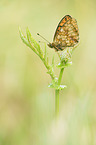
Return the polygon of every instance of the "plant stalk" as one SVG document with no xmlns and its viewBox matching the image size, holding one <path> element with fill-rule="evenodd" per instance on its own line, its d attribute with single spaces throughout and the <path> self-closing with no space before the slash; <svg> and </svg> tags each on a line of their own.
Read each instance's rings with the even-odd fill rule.
<svg viewBox="0 0 96 145">
<path fill-rule="evenodd" d="M 58 85 L 60 85 L 63 73 L 64 69 L 65 68 L 61 68 L 58 80 Z"/>
<path fill-rule="evenodd" d="M 57 118 L 59 114 L 59 90 L 55 89 L 55 117 Z M 58 82 L 58 85 L 60 85 L 63 73 L 64 69 L 63 67 L 60 71 Z"/>
<path fill-rule="evenodd" d="M 59 114 L 59 90 L 55 90 L 55 117 L 57 118 Z"/>
</svg>

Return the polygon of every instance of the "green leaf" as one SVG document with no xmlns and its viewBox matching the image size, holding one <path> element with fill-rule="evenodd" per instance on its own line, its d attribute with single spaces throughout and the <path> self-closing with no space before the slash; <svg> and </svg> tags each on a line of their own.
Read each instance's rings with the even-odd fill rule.
<svg viewBox="0 0 96 145">
<path fill-rule="evenodd" d="M 48 75 L 49 73 L 52 79 L 53 80 L 54 80 L 56 76 L 55 76 L 53 68 L 50 64 L 49 66 L 49 62 L 46 49 L 46 45 L 45 48 L 45 54 L 40 47 L 40 46 L 33 38 L 28 28 L 26 29 L 27 39 L 22 32 L 20 26 L 19 29 L 20 36 L 23 42 L 32 49 L 35 53 L 36 54 L 38 55 L 44 64 L 48 71 Z"/>
<path fill-rule="evenodd" d="M 54 67 L 54 56 L 53 54 L 52 61 L 52 67 Z"/>
<path fill-rule="evenodd" d="M 55 79 L 51 81 L 53 82 L 48 85 L 49 88 L 53 88 L 57 90 L 62 90 L 68 86 L 64 85 L 58 85 L 58 78 L 55 78 Z"/>
<path fill-rule="evenodd" d="M 44 58 L 46 61 L 47 54 L 46 43 L 45 46 Z"/>
<path fill-rule="evenodd" d="M 38 51 L 40 49 L 40 45 L 34 40 L 28 28 L 26 30 L 27 38 L 30 44 L 30 41 L 36 49 L 37 47 Z"/>
<path fill-rule="evenodd" d="M 57 90 L 62 90 L 68 87 L 65 85 L 55 85 L 51 83 L 47 86 L 50 88 L 53 88 Z"/>
<path fill-rule="evenodd" d="M 61 69 L 62 68 L 64 68 L 72 65 L 72 62 L 69 62 L 65 63 L 61 62 L 56 66 Z"/>
<path fill-rule="evenodd" d="M 20 27 L 19 28 L 20 37 L 25 44 L 30 47 L 30 45 L 27 39 L 24 35 Z"/>
<path fill-rule="evenodd" d="M 27 38 L 30 44 L 31 43 L 32 44 L 39 53 L 39 54 L 43 56 L 43 51 L 41 49 L 39 44 L 35 41 L 30 32 L 28 28 L 26 30 Z"/>
<path fill-rule="evenodd" d="M 48 66 L 49 62 L 49 58 L 47 56 L 47 62 L 46 60 Z"/>
</svg>

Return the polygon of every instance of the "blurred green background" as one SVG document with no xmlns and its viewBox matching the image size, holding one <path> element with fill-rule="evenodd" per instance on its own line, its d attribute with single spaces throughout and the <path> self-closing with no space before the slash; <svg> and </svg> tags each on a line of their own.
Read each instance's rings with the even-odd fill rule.
<svg viewBox="0 0 96 145">
<path fill-rule="evenodd" d="M 0 145 L 96 145 L 96 77 L 96 48 L 95 44 L 96 40 L 96 0 L 26 0 L 0 0 Z M 54 122 L 54 105 L 55 101 L 54 94 L 54 90 L 47 87 L 51 81 L 50 76 L 45 72 L 47 71 L 40 59 L 26 46 L 21 41 L 18 30 L 18 25 L 25 33 L 27 25 L 33 36 L 37 41 L 42 40 L 35 34 L 38 32 L 51 42 L 57 25 L 62 17 L 67 14 L 68 14 L 77 19 L 78 24 L 80 33 L 80 43 L 74 52 L 72 57 L 73 65 L 65 70 L 64 73 L 62 83 L 68 86 L 65 90 L 61 91 L 60 96 L 60 117 L 56 125 Z M 58 64 L 58 57 L 55 51 L 47 47 L 48 54 L 51 60 L 52 55 L 55 53 L 55 60 Z M 56 74 L 58 75 L 59 70 L 56 68 Z M 43 49 L 45 44 L 40 44 Z"/>
</svg>

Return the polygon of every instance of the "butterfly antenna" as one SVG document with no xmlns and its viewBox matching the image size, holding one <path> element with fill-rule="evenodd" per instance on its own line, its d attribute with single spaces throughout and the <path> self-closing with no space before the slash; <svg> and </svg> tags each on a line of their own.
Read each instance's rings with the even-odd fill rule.
<svg viewBox="0 0 96 145">
<path fill-rule="evenodd" d="M 42 36 L 38 33 L 36 34 L 38 35 L 42 38 L 49 43 L 51 43 L 47 40 Z"/>
</svg>

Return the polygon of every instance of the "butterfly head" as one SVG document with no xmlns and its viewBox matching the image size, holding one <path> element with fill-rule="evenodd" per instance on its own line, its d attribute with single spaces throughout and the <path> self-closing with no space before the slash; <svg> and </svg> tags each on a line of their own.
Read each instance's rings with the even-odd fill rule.
<svg viewBox="0 0 96 145">
<path fill-rule="evenodd" d="M 54 48 L 56 50 L 54 51 L 59 51 L 59 49 L 58 45 L 57 45 L 54 43 L 49 43 L 47 44 L 50 48 Z"/>
<path fill-rule="evenodd" d="M 55 47 L 54 46 L 54 43 L 48 43 L 47 45 L 51 48 Z"/>
<path fill-rule="evenodd" d="M 63 50 L 60 44 L 55 43 L 53 42 L 54 43 L 50 43 L 46 44 L 51 48 L 54 48 L 56 52 L 57 51 L 62 51 Z"/>
</svg>

